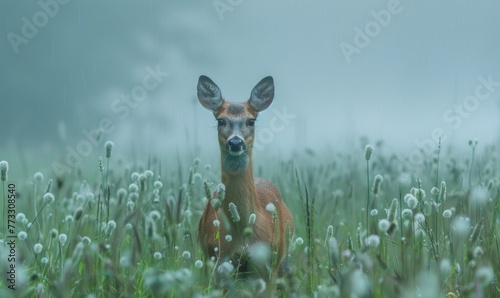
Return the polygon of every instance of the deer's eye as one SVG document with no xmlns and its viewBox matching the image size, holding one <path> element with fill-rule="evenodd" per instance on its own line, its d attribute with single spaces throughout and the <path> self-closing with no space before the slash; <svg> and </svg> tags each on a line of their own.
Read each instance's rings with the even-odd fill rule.
<svg viewBox="0 0 500 298">
<path fill-rule="evenodd" d="M 255 124 L 256 119 L 248 119 L 247 125 L 248 123 L 248 125 L 253 127 Z"/>
<path fill-rule="evenodd" d="M 225 126 L 226 124 L 226 120 L 222 119 L 217 119 L 218 124 L 219 128 L 221 126 Z"/>
</svg>

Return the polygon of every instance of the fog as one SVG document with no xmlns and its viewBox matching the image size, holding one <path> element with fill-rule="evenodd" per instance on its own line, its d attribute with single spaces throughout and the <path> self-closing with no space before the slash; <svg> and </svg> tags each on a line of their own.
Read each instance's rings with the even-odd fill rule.
<svg viewBox="0 0 500 298">
<path fill-rule="evenodd" d="M 231 101 L 246 101 L 257 81 L 268 75 L 274 76 L 276 92 L 273 104 L 259 116 L 257 128 L 261 150 L 278 154 L 309 149 L 345 150 L 360 145 L 360 138 L 374 143 L 381 138 L 390 150 L 432 149 L 440 135 L 444 144 L 466 145 L 467 140 L 476 138 L 483 144 L 498 141 L 500 112 L 500 2 L 492 0 L 476 2 L 461 0 L 451 2 L 423 0 L 355 1 L 256 1 L 234 0 L 200 1 L 97 1 L 42 0 L 36 1 L 1 1 L 0 6 L 0 25 L 3 41 L 0 46 L 1 147 L 22 150 L 75 148 L 103 123 L 109 128 L 102 140 L 113 140 L 117 146 L 162 156 L 188 151 L 195 155 L 217 149 L 216 128 L 213 115 L 199 104 L 196 98 L 196 83 L 201 74 L 207 75 L 218 84 L 225 99 Z M 134 96 L 139 96 L 140 100 L 125 104 Z"/>
</svg>

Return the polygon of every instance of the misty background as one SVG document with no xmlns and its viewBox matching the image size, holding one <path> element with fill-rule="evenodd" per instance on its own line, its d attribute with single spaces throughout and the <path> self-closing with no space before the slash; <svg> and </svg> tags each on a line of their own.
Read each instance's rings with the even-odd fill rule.
<svg viewBox="0 0 500 298">
<path fill-rule="evenodd" d="M 268 131 L 260 137 L 262 152 L 279 155 L 309 148 L 313 150 L 361 148 L 360 137 L 373 143 L 382 138 L 388 153 L 399 149 L 404 155 L 431 139 L 436 128 L 447 135 L 444 145 L 456 144 L 467 149 L 466 141 L 477 138 L 481 144 L 497 142 L 500 130 L 500 87 L 490 87 L 487 100 L 479 100 L 464 114 L 457 116 L 468 96 L 473 96 L 482 78 L 500 82 L 500 2 L 493 0 L 475 2 L 460 0 L 451 2 L 426 0 L 378 1 L 227 1 L 97 1 L 40 0 L 36 1 L 1 1 L 0 6 L 0 92 L 1 110 L 0 151 L 5 155 L 40 151 L 52 154 L 62 162 L 68 146 L 75 149 L 80 141 L 88 139 L 82 132 L 97 129 L 104 118 L 110 120 L 116 129 L 103 135 L 103 141 L 113 140 L 117 148 L 164 157 L 176 154 L 205 155 L 217 162 L 216 126 L 212 114 L 201 106 L 196 99 L 196 86 L 199 75 L 207 75 L 218 84 L 226 101 L 247 101 L 251 90 L 259 80 L 268 75 L 274 76 L 276 92 L 273 104 L 259 116 L 257 132 Z M 148 67 L 168 73 L 146 97 L 127 113 L 117 112 L 116 105 L 148 76 Z M 37 32 L 27 39 L 23 34 L 23 26 L 35 26 Z M 98 144 L 92 154 L 103 155 L 102 144 Z M 348 46 L 358 49 L 349 55 L 342 51 Z M 363 47 L 355 46 L 361 39 Z"/>
</svg>

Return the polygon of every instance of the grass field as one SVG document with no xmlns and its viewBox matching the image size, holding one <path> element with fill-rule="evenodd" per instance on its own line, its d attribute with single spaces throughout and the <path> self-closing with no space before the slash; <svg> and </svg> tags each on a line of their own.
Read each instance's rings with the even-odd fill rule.
<svg viewBox="0 0 500 298">
<path fill-rule="evenodd" d="M 500 260 L 499 225 L 500 191 L 498 147 L 472 142 L 467 144 L 454 144 L 457 148 L 424 156 L 423 162 L 416 166 L 402 162 L 406 157 L 375 145 L 373 152 L 364 152 L 364 145 L 349 152 L 322 154 L 309 150 L 285 159 L 271 158 L 254 169 L 255 174 L 273 181 L 280 190 L 294 217 L 295 231 L 289 246 L 290 275 L 274 278 L 269 281 L 228 279 L 225 283 L 227 290 L 221 290 L 216 274 L 234 275 L 230 268 L 203 258 L 197 239 L 197 224 L 207 200 L 220 182 L 220 164 L 206 164 L 198 158 L 185 160 L 170 157 L 118 159 L 114 155 L 125 150 L 116 146 L 107 152 L 103 144 L 100 148 L 101 160 L 87 160 L 79 169 L 58 177 L 50 171 L 43 173 L 29 166 L 30 175 L 17 183 L 13 192 L 9 177 L 2 177 L 0 188 L 4 202 L 0 249 L 0 266 L 2 271 L 0 297 L 255 297 L 272 295 L 284 297 L 500 297 Z M 16 194 L 15 238 L 6 238 L 8 194 Z M 8 271 L 15 264 L 15 291 L 9 289 Z M 15 239 L 15 262 L 9 262 L 10 239 Z M 19 171 L 11 161 L 7 174 Z M 44 169 L 50 165 L 38 162 Z M 0 157 L 8 162 L 8 156 Z"/>
</svg>

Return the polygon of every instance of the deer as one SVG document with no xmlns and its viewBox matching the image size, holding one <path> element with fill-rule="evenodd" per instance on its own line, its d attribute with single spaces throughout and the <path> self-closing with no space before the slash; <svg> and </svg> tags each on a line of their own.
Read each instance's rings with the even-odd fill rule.
<svg viewBox="0 0 500 298">
<path fill-rule="evenodd" d="M 294 225 L 292 215 L 285 204 L 277 187 L 271 182 L 262 178 L 254 177 L 253 173 L 252 150 L 255 137 L 255 125 L 258 114 L 270 106 L 274 97 L 274 79 L 270 76 L 263 78 L 252 90 L 249 99 L 245 102 L 230 102 L 224 100 L 220 89 L 209 77 L 203 75 L 199 77 L 197 88 L 197 97 L 202 106 L 212 112 L 217 122 L 217 128 L 221 157 L 221 181 L 225 188 L 223 201 L 213 205 L 213 200 L 208 200 L 199 222 L 199 241 L 205 257 L 212 258 L 218 262 L 231 261 L 239 273 L 244 273 L 268 280 L 279 275 L 280 271 L 286 270 L 284 260 L 287 253 L 287 242 L 293 237 Z M 260 245 L 269 248 L 272 255 L 265 264 L 254 262 L 249 251 L 253 245 Z M 237 214 L 236 219 L 231 208 L 236 209 Z M 231 241 L 227 241 L 226 235 L 230 235 Z M 217 199 L 217 191 L 212 195 Z"/>
</svg>

